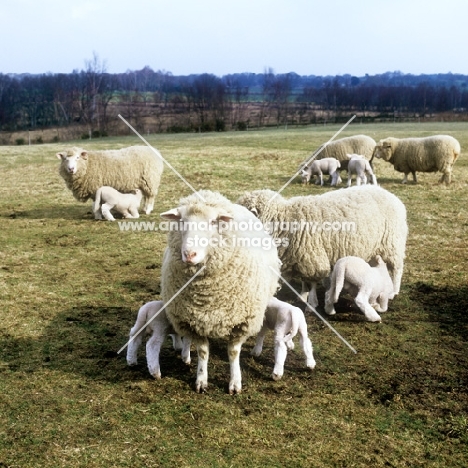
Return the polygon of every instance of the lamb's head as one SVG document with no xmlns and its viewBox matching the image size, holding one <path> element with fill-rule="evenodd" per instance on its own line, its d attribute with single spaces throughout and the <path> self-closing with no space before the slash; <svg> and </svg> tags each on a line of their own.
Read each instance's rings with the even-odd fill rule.
<svg viewBox="0 0 468 468">
<path fill-rule="evenodd" d="M 305 185 L 309 183 L 311 176 L 311 172 L 310 167 L 309 167 L 305 166 L 307 167 L 302 168 L 300 172 L 302 183 Z"/>
<path fill-rule="evenodd" d="M 142 191 L 139 189 L 134 189 L 132 192 L 136 197 L 139 203 L 140 202 L 141 202 L 143 195 Z"/>
<path fill-rule="evenodd" d="M 87 161 L 88 155 L 87 151 L 77 147 L 71 147 L 73 148 L 56 153 L 57 158 L 61 160 L 61 164 L 64 169 L 66 173 L 73 175 L 78 171 L 79 163 L 80 159 Z"/>
<path fill-rule="evenodd" d="M 182 261 L 189 265 L 196 265 L 206 263 L 212 254 L 214 249 L 223 247 L 222 234 L 225 227 L 233 218 L 232 214 L 227 211 L 224 206 L 218 206 L 210 204 L 200 198 L 194 200 L 190 203 L 183 203 L 179 206 L 161 214 L 161 217 L 167 220 L 176 222 L 178 226 L 176 230 L 170 230 L 169 236 L 175 236 L 176 244 L 180 246 L 180 252 Z M 187 197 L 185 201 L 191 198 Z"/>
<path fill-rule="evenodd" d="M 375 259 L 376 267 L 375 267 L 378 271 L 382 279 L 383 290 L 382 293 L 388 297 L 391 301 L 395 296 L 393 283 L 389 274 L 388 269 L 386 264 L 383 260 L 380 255 L 377 255 Z"/>
<path fill-rule="evenodd" d="M 258 190 L 246 193 L 239 198 L 236 203 L 245 207 L 262 221 L 265 222 L 270 221 L 268 214 L 270 208 L 275 201 L 282 200 L 282 196 L 271 190 L 266 189 L 264 190 Z"/>
<path fill-rule="evenodd" d="M 379 141 L 376 145 L 374 150 L 373 157 L 387 161 L 391 159 L 393 152 L 393 148 L 392 143 L 390 139 L 384 139 Z"/>
</svg>

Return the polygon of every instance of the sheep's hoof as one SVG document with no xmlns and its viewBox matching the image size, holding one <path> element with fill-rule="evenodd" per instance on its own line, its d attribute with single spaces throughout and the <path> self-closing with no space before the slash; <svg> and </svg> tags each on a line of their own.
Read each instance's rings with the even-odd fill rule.
<svg viewBox="0 0 468 468">
<path fill-rule="evenodd" d="M 158 373 L 151 373 L 152 377 L 156 380 L 160 380 L 161 378 L 161 374 L 160 372 Z"/>
<path fill-rule="evenodd" d="M 272 379 L 275 381 L 279 381 L 282 377 L 282 375 L 274 373 L 272 375 Z"/>
<path fill-rule="evenodd" d="M 229 390 L 229 394 L 232 395 L 240 394 L 242 392 L 241 388 L 238 389 L 234 388 L 230 388 Z"/>
<path fill-rule="evenodd" d="M 206 382 L 196 382 L 196 384 L 195 389 L 197 393 L 202 394 L 206 393 L 208 385 Z"/>
</svg>

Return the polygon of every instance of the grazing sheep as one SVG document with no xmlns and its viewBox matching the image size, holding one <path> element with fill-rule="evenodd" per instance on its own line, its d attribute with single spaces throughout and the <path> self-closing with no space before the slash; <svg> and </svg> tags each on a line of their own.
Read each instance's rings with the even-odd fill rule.
<svg viewBox="0 0 468 468">
<path fill-rule="evenodd" d="M 163 301 L 167 303 L 167 316 L 178 335 L 190 337 L 197 346 L 198 358 L 197 376 L 195 386 L 197 392 L 204 392 L 208 384 L 209 339 L 221 339 L 227 341 L 230 370 L 229 394 L 241 393 L 241 374 L 239 360 L 241 347 L 247 338 L 257 334 L 262 327 L 264 312 L 269 300 L 275 293 L 278 287 L 279 264 L 276 243 L 264 230 L 263 226 L 255 216 L 243 207 L 232 203 L 219 193 L 203 190 L 180 200 L 178 207 L 161 214 L 163 218 L 178 223 L 179 229 L 169 229 L 167 247 L 164 255 L 161 274 L 161 293 Z"/>
<path fill-rule="evenodd" d="M 182 338 L 176 334 L 167 318 L 165 310 L 160 311 L 164 304 L 163 301 L 151 301 L 142 306 L 139 310 L 135 324 L 130 331 L 130 340 L 128 344 L 126 357 L 128 365 L 132 366 L 137 364 L 137 356 L 138 350 L 142 343 L 144 334 L 151 335 L 146 344 L 146 354 L 148 369 L 151 375 L 156 379 L 160 379 L 161 375 L 159 357 L 161 347 L 167 336 L 171 334 L 174 349 L 182 351 L 181 355 L 183 362 L 189 365 L 191 361 L 190 352 L 190 339 L 186 338 Z M 145 325 L 146 329 L 133 338 Z M 152 318 L 157 314 L 156 318 Z"/>
<path fill-rule="evenodd" d="M 301 170 L 301 174 L 303 183 L 307 184 L 310 180 L 313 175 L 317 176 L 315 184 L 323 186 L 323 174 L 327 174 L 330 175 L 331 181 L 331 186 L 335 186 L 339 184 L 341 180 L 339 173 L 340 163 L 341 162 L 334 158 L 323 158 L 325 159 L 316 160 L 312 161 L 312 163 Z"/>
<path fill-rule="evenodd" d="M 163 169 L 162 156 L 154 154 L 153 150 L 146 146 L 134 146 L 116 150 L 89 151 L 76 147 L 71 148 L 56 154 L 57 158 L 61 160 L 59 171 L 67 186 L 72 192 L 74 197 L 79 201 L 84 202 L 90 198 L 94 200 L 97 190 L 103 186 L 110 186 L 121 192 L 129 192 L 139 187 L 145 197 L 144 210 L 147 215 L 153 210 L 155 197 L 157 194 Z"/>
<path fill-rule="evenodd" d="M 351 157 L 348 164 L 348 176 L 347 187 L 350 187 L 352 183 L 352 175 L 355 174 L 356 176 L 356 185 L 367 184 L 366 172 L 371 179 L 371 183 L 374 185 L 377 185 L 377 180 L 370 164 L 368 160 L 361 155 L 351 154 L 347 156 Z"/>
<path fill-rule="evenodd" d="M 319 195 L 311 195 L 286 199 L 271 190 L 258 190 L 243 195 L 237 202 L 255 213 L 276 239 L 283 239 L 278 251 L 284 274 L 290 276 L 299 276 L 302 280 L 302 297 L 315 307 L 318 303 L 316 292 L 316 283 L 328 277 L 331 272 L 331 268 L 339 258 L 350 255 L 355 255 L 367 261 L 380 254 L 391 270 L 395 295 L 399 292 L 404 263 L 407 234 L 406 209 L 403 203 L 394 195 L 378 186 L 367 185 L 329 192 Z"/>
<path fill-rule="evenodd" d="M 275 363 L 272 375 L 273 380 L 280 380 L 284 373 L 284 364 L 287 354 L 287 349 L 294 349 L 293 339 L 299 331 L 300 343 L 306 359 L 306 367 L 314 370 L 316 363 L 313 356 L 313 350 L 311 341 L 308 336 L 307 329 L 307 324 L 302 310 L 285 302 L 279 300 L 273 297 L 269 300 L 265 315 L 263 325 L 256 339 L 255 345 L 250 355 L 259 357 L 262 351 L 264 338 L 268 329 L 275 331 Z"/>
<path fill-rule="evenodd" d="M 371 160 L 376 143 L 371 137 L 364 135 L 357 135 L 353 136 L 342 138 L 320 146 L 309 159 L 300 164 L 303 169 L 311 164 L 313 160 L 320 160 L 326 158 L 334 158 L 340 161 L 341 165 L 340 170 L 347 170 L 349 159 L 348 154 L 359 154 L 364 156 L 367 160 Z"/>
<path fill-rule="evenodd" d="M 140 205 L 142 197 L 142 193 L 141 190 L 137 189 L 130 193 L 123 194 L 113 188 L 108 186 L 104 186 L 99 188 L 96 193 L 95 200 L 93 207 L 93 212 L 96 219 L 102 219 L 102 217 L 110 221 L 116 221 L 111 212 L 113 208 L 125 218 L 139 218 L 138 209 Z"/>
<path fill-rule="evenodd" d="M 411 173 L 413 177 L 413 181 L 417 183 L 416 172 L 441 172 L 442 176 L 438 183 L 444 182 L 448 185 L 451 181 L 452 168 L 461 151 L 459 142 L 453 137 L 446 135 L 436 135 L 423 138 L 409 138 L 399 139 L 391 137 L 380 140 L 375 148 L 374 157 L 383 159 L 393 165 L 396 171 L 404 173 L 404 177 L 402 183 L 407 183 L 408 174 Z"/>
<path fill-rule="evenodd" d="M 390 277 L 385 263 L 380 256 L 376 257 L 376 266 L 372 267 L 361 258 L 353 256 L 348 256 L 337 260 L 330 278 L 330 286 L 325 295 L 325 310 L 327 314 L 331 315 L 335 314 L 334 303 L 336 303 L 342 290 L 349 292 L 354 299 L 355 303 L 364 314 L 367 320 L 373 322 L 380 322 L 381 318 L 377 312 L 383 312 L 387 311 L 388 305 L 388 301 L 393 299 L 395 294 L 392 281 Z"/>
</svg>

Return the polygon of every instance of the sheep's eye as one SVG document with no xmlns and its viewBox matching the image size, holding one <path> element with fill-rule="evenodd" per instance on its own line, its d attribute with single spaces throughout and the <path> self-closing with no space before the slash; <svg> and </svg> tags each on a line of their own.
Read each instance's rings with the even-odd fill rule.
<svg viewBox="0 0 468 468">
<path fill-rule="evenodd" d="M 216 219 L 212 219 L 210 223 L 212 225 L 216 225 L 218 224 L 218 220 Z"/>
</svg>

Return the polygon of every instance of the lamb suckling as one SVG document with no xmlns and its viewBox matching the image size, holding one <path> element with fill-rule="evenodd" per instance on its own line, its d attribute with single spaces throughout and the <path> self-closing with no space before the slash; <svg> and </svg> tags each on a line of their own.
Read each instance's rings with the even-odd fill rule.
<svg viewBox="0 0 468 468">
<path fill-rule="evenodd" d="M 377 181 L 376 177 L 368 160 L 363 157 L 365 156 L 354 154 L 349 154 L 350 159 L 348 165 L 348 176 L 347 187 L 350 187 L 352 183 L 352 176 L 355 175 L 356 177 L 356 185 L 367 184 L 367 178 L 366 174 L 368 174 L 371 180 L 371 184 L 377 185 Z"/>
<path fill-rule="evenodd" d="M 178 335 L 190 337 L 197 347 L 198 361 L 195 387 L 197 392 L 204 392 L 208 385 L 209 339 L 221 339 L 227 341 L 230 370 L 229 394 L 241 393 L 242 384 L 239 359 L 241 347 L 248 337 L 256 335 L 262 327 L 264 312 L 270 299 L 278 289 L 279 261 L 275 241 L 265 232 L 262 223 L 245 208 L 231 202 L 219 193 L 204 190 L 181 199 L 177 207 L 160 215 L 165 219 L 174 221 L 179 229 L 168 229 L 168 245 L 164 254 L 161 275 L 161 293 L 163 301 L 167 304 L 167 316 Z"/>
<path fill-rule="evenodd" d="M 156 379 L 160 379 L 161 375 L 159 358 L 161 347 L 168 335 L 171 335 L 173 346 L 175 350 L 181 350 L 181 356 L 184 363 L 190 364 L 191 360 L 190 351 L 190 347 L 191 343 L 189 337 L 181 337 L 176 334 L 167 318 L 165 310 L 161 310 L 164 304 L 163 301 L 152 301 L 143 305 L 138 312 L 136 321 L 130 332 L 126 358 L 129 366 L 137 365 L 138 350 L 142 343 L 143 339 L 143 335 L 151 335 L 146 342 L 146 356 L 149 373 Z M 146 328 L 141 332 L 139 331 L 143 328 Z M 137 333 L 137 337 L 133 338 Z"/>
<path fill-rule="evenodd" d="M 304 167 L 301 171 L 301 175 L 303 183 L 306 184 L 309 182 L 312 176 L 315 176 L 316 178 L 315 184 L 323 186 L 324 183 L 323 178 L 323 174 L 329 175 L 331 180 L 331 186 L 336 186 L 342 181 L 339 174 L 339 170 L 341 166 L 340 161 L 334 158 L 323 158 L 325 159 L 313 160 L 309 165 Z"/>
<path fill-rule="evenodd" d="M 133 146 L 116 150 L 88 151 L 77 147 L 73 147 L 56 154 L 57 158 L 61 160 L 59 171 L 67 186 L 72 192 L 74 197 L 79 201 L 84 202 L 90 198 L 94 200 L 97 190 L 103 186 L 109 186 L 123 193 L 128 193 L 137 188 L 141 190 L 145 198 L 144 205 L 144 211 L 147 215 L 153 210 L 155 198 L 157 194 L 163 169 L 163 161 L 160 153 L 146 146 Z"/>
<path fill-rule="evenodd" d="M 110 221 L 116 221 L 111 212 L 113 209 L 119 213 L 125 218 L 139 218 L 139 214 L 138 210 L 142 199 L 142 192 L 138 189 L 134 190 L 133 193 L 122 193 L 109 186 L 99 187 L 96 193 L 95 200 L 93 206 L 93 212 L 96 219 L 102 219 L 102 217 Z"/>
<path fill-rule="evenodd" d="M 269 301 L 265 313 L 263 325 L 256 339 L 255 345 L 251 353 L 254 356 L 260 356 L 263 346 L 264 339 L 268 330 L 275 330 L 274 349 L 275 362 L 272 377 L 275 380 L 280 380 L 284 373 L 284 365 L 287 354 L 287 350 L 294 348 L 293 338 L 299 333 L 300 344 L 306 359 L 306 367 L 310 369 L 314 369 L 316 364 L 313 354 L 313 350 L 311 341 L 308 336 L 307 325 L 304 314 L 299 308 L 273 297 Z"/>
<path fill-rule="evenodd" d="M 347 291 L 353 298 L 355 303 L 364 314 L 367 320 L 373 322 L 380 322 L 381 318 L 377 312 L 386 312 L 388 308 L 388 301 L 393 299 L 395 294 L 392 281 L 388 272 L 386 264 L 379 255 L 375 257 L 376 266 L 371 266 L 361 258 L 353 256 L 349 256 L 339 259 L 334 266 L 330 279 L 330 286 L 325 295 L 325 310 L 327 314 L 331 315 L 335 314 L 334 304 L 338 301 L 341 291 Z"/>
<path fill-rule="evenodd" d="M 439 183 L 445 182 L 448 185 L 451 181 L 452 170 L 455 162 L 460 154 L 461 150 L 459 142 L 451 136 L 447 135 L 436 135 L 422 138 L 407 138 L 401 139 L 390 137 L 379 141 L 375 148 L 373 157 L 380 158 L 392 164 L 396 171 L 404 173 L 404 177 L 402 183 L 407 183 L 408 175 L 410 172 L 413 177 L 413 181 L 417 184 L 417 179 L 416 172 L 436 172 L 438 171 L 442 173 Z"/>
<path fill-rule="evenodd" d="M 275 239 L 283 239 L 277 250 L 282 264 L 282 273 L 287 277 L 297 277 L 302 280 L 302 297 L 316 308 L 318 304 L 316 284 L 329 276 L 331 272 L 331 266 L 335 264 L 339 258 L 351 255 L 357 256 L 369 261 L 377 255 L 381 255 L 391 271 L 395 295 L 399 292 L 404 264 L 406 242 L 408 231 L 405 206 L 396 196 L 381 187 L 369 184 L 361 187 L 354 187 L 328 192 L 318 195 L 301 196 L 286 199 L 277 193 L 270 190 L 259 190 L 244 194 L 236 201 L 255 213 Z"/>
</svg>

